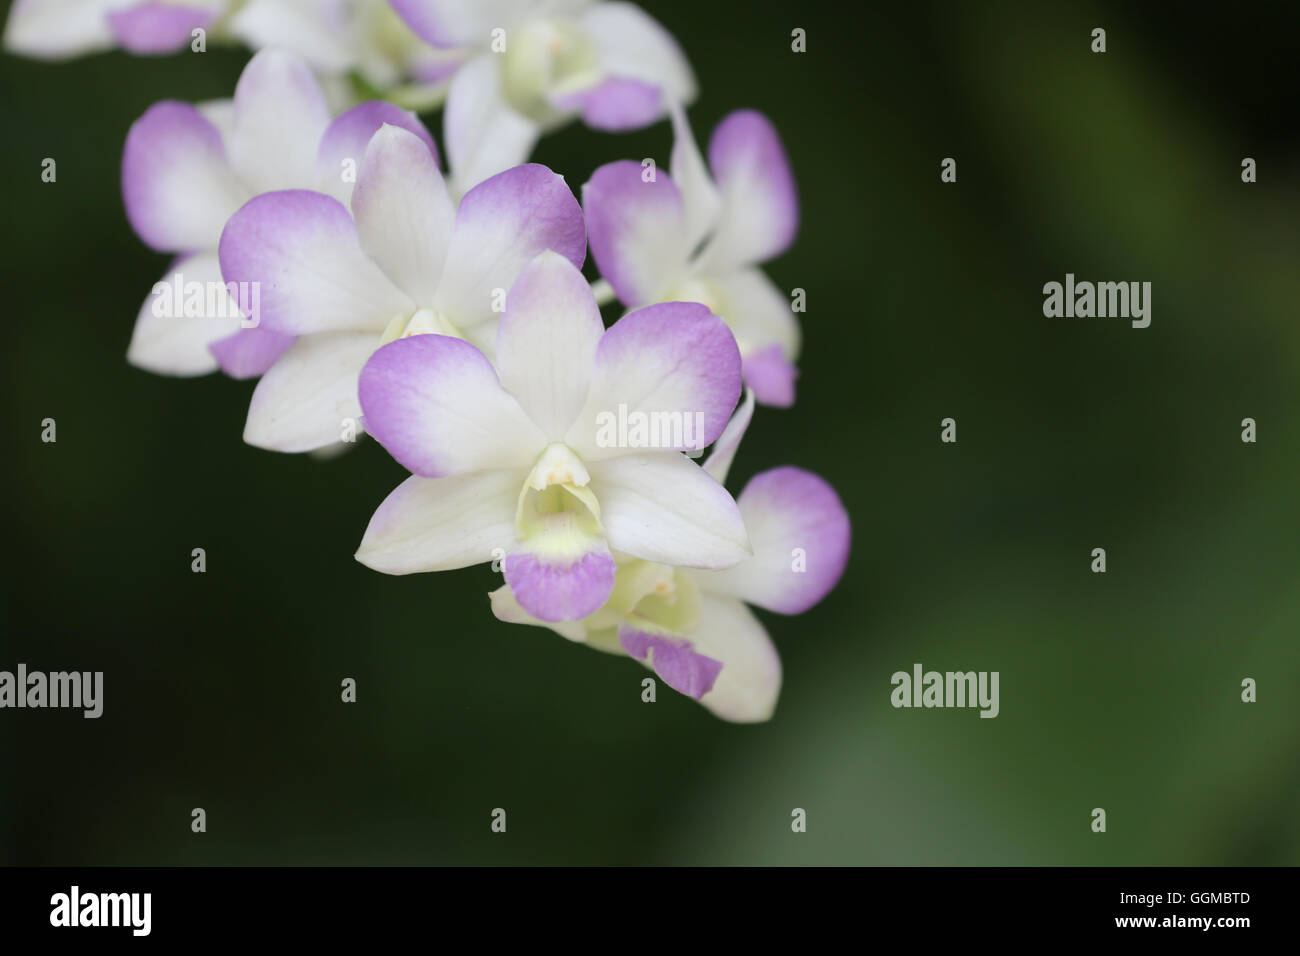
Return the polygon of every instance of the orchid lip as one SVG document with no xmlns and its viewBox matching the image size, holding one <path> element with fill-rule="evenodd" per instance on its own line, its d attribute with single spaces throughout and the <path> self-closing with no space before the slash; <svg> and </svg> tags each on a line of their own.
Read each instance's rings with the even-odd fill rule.
<svg viewBox="0 0 1300 956">
<path fill-rule="evenodd" d="M 563 442 L 554 442 L 543 451 L 521 489 L 516 510 L 516 528 L 521 540 L 545 534 L 568 534 L 577 530 L 593 535 L 603 534 L 600 504 L 588 486 L 591 477 L 578 455 Z"/>
</svg>

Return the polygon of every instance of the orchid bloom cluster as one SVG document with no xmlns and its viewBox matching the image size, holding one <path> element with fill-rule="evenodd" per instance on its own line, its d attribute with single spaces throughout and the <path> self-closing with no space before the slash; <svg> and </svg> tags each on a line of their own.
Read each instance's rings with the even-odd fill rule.
<svg viewBox="0 0 1300 956">
<path fill-rule="evenodd" d="M 809 610 L 837 584 L 849 557 L 850 521 L 835 491 L 817 475 L 789 465 L 758 473 L 733 498 L 726 477 L 758 405 L 793 405 L 799 330 L 789 300 L 759 268 L 793 242 L 799 217 L 793 174 L 775 127 L 756 111 L 725 116 L 701 154 L 684 110 L 696 91 L 685 57 L 665 29 L 632 3 L 576 0 L 17 0 L 5 32 L 8 49 L 53 59 L 113 46 L 151 55 L 187 47 L 195 29 L 258 47 L 228 100 L 193 105 L 165 100 L 146 110 L 126 135 L 121 185 L 129 223 L 146 246 L 175 257 L 139 312 L 127 357 L 136 367 L 175 377 L 213 372 L 256 381 L 244 428 L 245 442 L 280 453 L 337 451 L 367 432 L 411 473 L 376 509 L 355 557 L 385 574 L 445 571 L 491 562 L 505 577 L 489 601 L 498 620 L 550 629 L 571 641 L 641 661 L 665 683 L 730 722 L 763 721 L 773 713 L 781 685 L 780 657 L 750 605 L 785 615 Z M 666 173 L 628 159 L 599 167 L 576 197 L 562 175 L 527 160 L 538 137 L 575 118 L 610 132 L 643 127 L 667 117 L 675 135 Z M 407 97 L 412 86 L 445 85 L 443 155 Z M 341 106 L 328 90 L 332 76 L 360 73 L 379 98 Z M 627 311 L 606 328 L 600 307 L 615 297 Z M 588 246 L 600 279 L 583 277 Z"/>
</svg>

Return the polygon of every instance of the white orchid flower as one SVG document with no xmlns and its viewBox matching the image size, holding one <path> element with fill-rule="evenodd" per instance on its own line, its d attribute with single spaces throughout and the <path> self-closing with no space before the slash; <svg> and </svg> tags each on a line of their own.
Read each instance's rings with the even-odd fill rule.
<svg viewBox="0 0 1300 956">
<path fill-rule="evenodd" d="M 207 30 L 219 22 L 230 6 L 230 0 L 14 0 L 5 28 L 4 45 L 9 52 L 40 59 L 60 60 L 117 47 L 138 55 L 161 55 L 189 47 L 194 29 Z"/>
<path fill-rule="evenodd" d="M 261 290 L 261 328 L 296 340 L 261 378 L 251 401 L 244 438 L 258 447 L 289 452 L 310 451 L 340 440 L 341 427 L 359 425 L 357 378 L 373 351 L 395 338 L 426 333 L 460 336 L 491 352 L 502 300 L 522 269 L 540 252 L 553 249 L 577 266 L 585 259 L 585 230 L 579 205 L 561 176 L 535 163 L 506 170 L 473 188 L 456 204 L 426 142 L 406 129 L 385 125 L 366 148 L 348 208 L 339 198 L 306 190 L 277 191 L 253 198 L 229 220 L 220 242 L 221 272 L 228 283 L 257 283 Z"/>
<path fill-rule="evenodd" d="M 42 59 L 63 59 L 114 48 L 140 55 L 162 55 L 193 49 L 197 30 L 203 31 L 204 44 L 240 41 L 256 51 L 273 47 L 299 54 L 320 76 L 340 79 L 354 73 L 376 90 L 387 92 L 410 80 L 404 97 L 431 109 L 445 94 L 448 79 L 465 58 L 458 52 L 431 48 L 411 31 L 385 0 L 17 0 L 9 13 L 4 46 L 11 52 Z M 333 82 L 330 91 L 335 99 L 355 102 L 355 97 Z"/>
<path fill-rule="evenodd" d="M 400 89 L 402 103 L 425 109 L 437 105 L 446 92 L 447 82 L 465 58 L 461 52 L 430 48 L 408 28 L 386 0 L 246 0 L 229 19 L 228 32 L 252 48 L 280 47 L 299 53 L 318 73 L 335 76 L 355 73 L 375 90 L 396 95 Z"/>
<path fill-rule="evenodd" d="M 616 554 L 618 569 L 610 598 L 602 608 L 582 621 L 550 622 L 529 611 L 510 582 L 490 595 L 494 614 L 505 622 L 546 626 L 569 639 L 602 650 L 639 659 L 672 688 L 694 698 L 719 717 L 734 722 L 767 721 L 775 710 L 782 677 L 780 659 L 770 637 L 746 604 L 783 614 L 798 614 L 812 607 L 834 588 L 846 567 L 850 542 L 850 521 L 836 493 L 822 478 L 802 469 L 787 466 L 755 474 L 736 499 L 753 552 L 731 568 L 712 572 Z M 723 483 L 754 408 L 750 391 L 703 467 Z"/>
<path fill-rule="evenodd" d="M 681 110 L 674 109 L 675 142 L 671 156 L 671 176 L 658 169 L 651 175 L 636 161 L 619 161 L 598 168 L 582 190 L 593 259 L 621 302 L 629 309 L 659 301 L 686 300 L 702 302 L 727 321 L 741 346 L 746 384 L 754 389 L 759 403 L 784 407 L 793 404 L 800 331 L 789 299 L 757 266 L 788 248 L 797 232 L 799 207 L 789 161 L 774 127 L 763 115 L 749 109 L 730 113 L 712 133 L 707 167 Z"/>
<path fill-rule="evenodd" d="M 233 100 L 198 106 L 167 100 L 153 105 L 131 128 L 124 147 L 121 185 L 128 219 L 139 237 L 151 248 L 179 256 L 140 310 L 127 356 L 131 364 L 161 374 L 194 376 L 221 369 L 237 379 L 259 375 L 292 344 L 294 338 L 262 327 L 249 312 L 249 304 L 219 294 L 223 282 L 216 250 L 226 221 L 249 198 L 263 192 L 298 187 L 324 189 L 346 202 L 356 168 L 373 133 L 385 124 L 404 126 L 434 155 L 433 138 L 414 115 L 382 101 L 362 104 L 332 120 L 321 91 L 308 66 L 296 54 L 268 49 L 254 56 L 240 76 Z M 171 287 L 199 289 L 198 295 L 168 296 Z"/>
<path fill-rule="evenodd" d="M 395 341 L 373 354 L 360 378 L 359 392 L 368 432 L 414 475 L 390 494 L 372 518 L 356 557 L 376 570 L 394 574 L 455 569 L 504 557 L 503 571 L 520 606 L 544 621 L 576 620 L 591 614 L 607 602 L 616 579 L 612 549 L 658 563 L 707 568 L 730 567 L 748 554 L 745 532 L 736 504 L 718 482 L 680 452 L 709 444 L 720 434 L 740 392 L 739 355 L 726 325 L 697 303 L 667 303 L 628 314 L 606 331 L 588 284 L 573 263 L 548 251 L 529 264 L 512 287 L 495 337 L 496 367 L 471 343 L 443 335 L 419 335 Z M 618 407 L 634 416 L 675 418 L 698 414 L 702 430 L 689 438 L 668 432 L 650 448 L 602 440 L 601 418 Z"/>
<path fill-rule="evenodd" d="M 641 128 L 664 116 L 670 102 L 690 102 L 696 94 L 694 75 L 674 37 L 638 6 L 625 2 L 596 3 L 591 0 L 389 0 L 416 33 L 434 47 L 461 51 L 467 59 L 451 80 L 444 117 L 444 139 L 454 180 L 469 186 L 528 157 L 540 134 L 580 116 L 592 128 L 615 131 Z"/>
</svg>

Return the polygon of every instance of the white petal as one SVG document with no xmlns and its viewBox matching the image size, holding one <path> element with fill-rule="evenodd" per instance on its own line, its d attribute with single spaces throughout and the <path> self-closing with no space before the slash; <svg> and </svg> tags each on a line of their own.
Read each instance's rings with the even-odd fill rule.
<svg viewBox="0 0 1300 956">
<path fill-rule="evenodd" d="M 610 75 L 638 79 L 660 86 L 665 100 L 688 103 L 693 100 L 697 92 L 695 78 L 688 62 L 676 40 L 664 27 L 635 4 L 624 2 L 610 2 L 597 4 L 581 16 L 578 21 L 597 46 L 602 67 Z"/>
<path fill-rule="evenodd" d="M 503 622 L 533 626 L 544 627 L 574 642 L 583 643 L 586 638 L 586 627 L 582 621 L 561 621 L 553 622 L 543 621 L 530 615 L 518 602 L 509 586 L 504 585 L 489 594 L 492 612 L 497 619 Z"/>
<path fill-rule="evenodd" d="M 746 389 L 742 402 L 715 443 L 708 458 L 702 467 L 721 484 L 725 485 L 729 469 L 752 418 L 755 405 L 755 397 L 752 389 Z"/>
<path fill-rule="evenodd" d="M 575 266 L 559 254 L 548 251 L 536 257 L 511 287 L 497 333 L 497 364 L 503 385 L 518 401 L 552 442 L 561 440 L 583 406 L 591 380 L 597 347 L 604 331 L 600 313 L 586 280 Z"/>
<path fill-rule="evenodd" d="M 256 54 L 245 68 L 237 84 L 234 99 L 234 120 L 230 151 L 233 163 L 246 183 L 257 193 L 306 186 L 315 182 L 315 161 L 320 140 L 329 123 L 329 111 L 322 92 L 308 66 L 298 57 L 284 50 L 270 49 Z"/>
<path fill-rule="evenodd" d="M 450 172 L 457 192 L 463 193 L 497 173 L 526 162 L 541 133 L 537 124 L 518 113 L 507 104 L 500 90 L 499 65 L 496 54 L 483 54 L 469 61 L 457 71 L 450 84 L 444 115 L 444 138 Z"/>
<path fill-rule="evenodd" d="M 733 499 L 711 476 L 685 457 L 672 451 L 621 456 L 589 464 L 590 486 L 600 505 L 602 519 L 611 548 L 651 561 L 674 566 L 717 569 L 732 566 L 750 554 L 743 520 Z"/>
<path fill-rule="evenodd" d="M 217 128 L 222 138 L 223 143 L 228 143 L 233 135 L 234 121 L 234 105 L 232 99 L 216 99 L 196 103 L 195 107 L 200 113 L 205 118 Z"/>
<path fill-rule="evenodd" d="M 456 209 L 427 144 L 409 131 L 385 124 L 371 140 L 364 156 L 351 202 L 361 244 L 394 283 L 421 305 L 430 305 L 434 300 L 451 236 Z"/>
<path fill-rule="evenodd" d="M 16 0 L 10 11 L 4 34 L 4 48 L 9 52 L 40 59 L 58 60 L 105 49 L 112 45 L 113 39 L 106 15 L 112 4 L 111 0 L 67 0 L 57 3 L 46 0 Z"/>
<path fill-rule="evenodd" d="M 699 618 L 687 636 L 695 651 L 722 662 L 722 669 L 711 690 L 699 701 L 719 717 L 734 722 L 761 722 L 769 719 L 774 711 L 782 683 L 782 670 L 779 655 L 762 625 L 744 604 L 735 599 L 703 593 L 700 598 Z"/>
<path fill-rule="evenodd" d="M 716 232 L 700 262 L 701 271 L 719 273 L 766 261 L 788 248 L 797 232 L 799 216 L 798 196 L 789 159 L 775 127 L 767 117 L 753 110 L 738 110 L 725 117 L 713 131 L 708 148 L 709 166 L 722 196 L 723 209 Z"/>
<path fill-rule="evenodd" d="M 373 514 L 356 556 L 360 562 L 383 573 L 396 574 L 449 570 L 492 561 L 507 554 L 515 544 L 514 517 L 517 499 L 525 474 L 508 471 L 487 471 L 464 475 L 432 479 L 412 476 L 396 488 Z"/>
<path fill-rule="evenodd" d="M 396 316 L 411 316 L 417 305 L 399 290 L 361 247 L 355 224 L 347 209 L 330 196 L 306 190 L 288 190 L 257 195 L 231 217 L 222 233 L 219 248 L 222 273 L 228 281 L 258 283 L 261 327 L 284 334 L 301 335 L 331 331 L 375 330 L 376 338 Z"/>
<path fill-rule="evenodd" d="M 303 336 L 260 379 L 251 401 L 243 439 L 250 444 L 271 450 L 289 452 L 306 451 L 337 443 L 343 435 L 348 422 L 359 423 L 362 412 L 357 397 L 357 382 L 361 369 L 379 341 L 373 333 L 338 332 Z"/>
<path fill-rule="evenodd" d="M 822 477 L 795 466 L 781 466 L 755 474 L 738 496 L 737 502 L 750 538 L 753 556 L 727 569 L 698 577 L 699 585 L 714 593 L 730 595 L 763 608 L 785 614 L 800 614 L 818 603 L 838 584 L 846 567 L 851 545 L 851 522 L 835 490 Z"/>
<path fill-rule="evenodd" d="M 758 268 L 747 268 L 709 279 L 719 296 L 714 306 L 733 331 L 743 355 L 747 356 L 769 345 L 779 345 L 784 357 L 792 361 L 798 356 L 800 344 L 800 329 L 792 309 L 792 300 Z"/>
<path fill-rule="evenodd" d="M 212 249 L 225 223 L 247 196 L 232 168 L 220 129 L 198 108 L 172 100 L 155 103 L 130 127 L 123 152 L 121 186 L 127 216 L 139 237 L 158 251 L 191 251 Z"/>
<path fill-rule="evenodd" d="M 681 194 L 685 215 L 687 248 L 694 251 L 708 234 L 716 227 L 722 206 L 721 196 L 707 169 L 684 110 L 675 101 L 670 108 L 674 132 L 674 141 L 670 161 L 671 176 Z"/>
<path fill-rule="evenodd" d="M 666 300 L 666 294 L 683 279 L 691 252 L 683 198 L 673 179 L 661 173 L 648 180 L 640 163 L 626 159 L 599 167 L 582 189 L 583 206 L 592 255 L 603 278 L 611 284 L 622 303 L 630 308 Z"/>
<path fill-rule="evenodd" d="M 511 288 L 522 271 L 537 256 L 549 248 L 580 267 L 586 255 L 586 234 L 582 210 L 562 176 L 539 164 L 527 164 L 508 169 L 475 186 L 460 200 L 434 307 L 471 338 L 471 326 L 492 323 L 499 318 L 499 297 Z"/>
<path fill-rule="evenodd" d="M 159 281 L 146 299 L 137 318 L 127 356 L 132 365 L 158 374 L 181 376 L 193 376 L 207 374 L 217 369 L 219 364 L 207 346 L 239 331 L 238 305 L 227 297 L 215 314 L 208 314 L 208 289 L 215 294 L 222 281 L 216 254 L 207 254 L 179 260 Z M 204 293 L 198 315 L 186 315 L 184 295 L 185 286 L 198 282 Z M 175 301 L 178 281 L 182 300 Z"/>
<path fill-rule="evenodd" d="M 348 24 L 344 7 L 338 2 L 313 0 L 251 0 L 230 19 L 229 31 L 255 51 L 269 47 L 281 47 L 302 56 L 313 68 L 328 73 L 340 73 L 350 69 L 356 58 L 347 32 Z"/>
<path fill-rule="evenodd" d="M 589 460 L 619 455 L 627 447 L 701 451 L 722 433 L 741 395 L 741 361 L 734 337 L 723 321 L 699 303 L 667 302 L 638 309 L 621 318 L 602 337 L 597 350 L 595 367 L 584 407 L 566 435 L 566 443 Z"/>
<path fill-rule="evenodd" d="M 512 27 L 520 18 L 542 8 L 535 0 L 392 0 L 392 6 L 414 32 L 431 45 L 444 48 L 461 47 L 486 48 L 491 41 L 493 29 Z"/>
<path fill-rule="evenodd" d="M 412 473 L 432 478 L 516 466 L 529 468 L 547 444 L 546 439 L 515 398 L 501 387 L 496 371 L 481 351 L 465 340 L 440 334 L 416 334 L 397 339 L 374 352 L 360 376 L 359 393 L 368 432 Z"/>
<path fill-rule="evenodd" d="M 417 115 L 390 102 L 373 100 L 353 106 L 334 118 L 321 138 L 316 159 L 316 187 L 343 203 L 349 205 L 359 169 L 371 140 L 385 124 L 405 129 L 420 138 L 426 145 L 436 164 L 438 153 L 432 137 Z"/>
</svg>

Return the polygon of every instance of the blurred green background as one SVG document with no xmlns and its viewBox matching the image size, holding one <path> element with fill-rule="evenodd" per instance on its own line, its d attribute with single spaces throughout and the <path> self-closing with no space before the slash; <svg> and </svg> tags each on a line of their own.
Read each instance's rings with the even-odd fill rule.
<svg viewBox="0 0 1300 956">
<path fill-rule="evenodd" d="M 786 462 L 817 470 L 838 488 L 854 521 L 855 549 L 841 587 L 801 618 L 761 615 L 783 655 L 786 685 L 773 722 L 732 727 L 661 686 L 657 704 L 640 701 L 641 666 L 492 619 L 485 595 L 499 580 L 486 566 L 438 576 L 382 577 L 351 558 L 372 511 L 405 474 L 374 441 L 328 463 L 251 449 L 240 438 L 251 382 L 160 379 L 125 364 L 135 312 L 167 262 L 133 237 L 120 206 L 119 161 L 127 126 L 155 100 L 227 97 L 248 54 L 234 49 L 152 60 L 111 53 L 56 66 L 0 57 L 5 216 L 5 573 L 0 668 L 104 670 L 105 716 L 94 722 L 69 711 L 0 711 L 0 862 L 32 864 L 400 864 L 475 863 L 1292 864 L 1300 862 L 1300 652 L 1300 498 L 1300 322 L 1300 130 L 1294 117 L 1300 6 L 1254 7 L 1242 15 L 1120 4 L 886 4 L 646 2 L 691 56 L 704 92 L 690 114 L 701 141 L 730 109 L 758 107 L 779 126 L 800 183 L 803 219 L 797 244 L 767 269 L 779 286 L 808 290 L 799 403 L 792 411 L 761 410 L 732 473 L 735 490 L 754 472 Z M 920 661 L 927 669 L 1000 671 L 1001 711 L 892 709 L 889 676 Z M 1064 277 L 1153 282 L 1153 323 L 1042 317 L 1042 284 Z M 568 126 L 534 154 L 578 187 L 602 162 L 667 154 L 672 133 L 666 124 L 619 137 Z M 940 159 L 958 159 L 958 183 L 940 184 Z M 1108 53 L 1089 52 L 1092 27 L 1108 29 Z M 190 808 L 207 809 L 208 833 L 190 833 Z M 959 443 L 941 444 L 939 421 L 957 419 Z M 1089 573 L 1092 548 L 1107 548 L 1108 573 Z M 359 703 L 339 702 L 342 678 L 358 680 Z M 508 833 L 489 832 L 492 808 L 508 810 Z M 1240 702 L 1241 678 L 1258 680 L 1258 703 Z M 1259 183 L 1240 182 L 1244 156 L 1258 160 Z M 1091 808 L 1107 809 L 1108 833 L 1091 833 Z M 44 417 L 58 420 L 58 444 L 39 441 Z M 807 30 L 808 52 L 790 53 L 791 28 Z M 57 184 L 39 181 L 45 156 L 58 159 Z M 207 549 L 207 574 L 190 573 L 193 547 Z M 1258 444 L 1239 441 L 1246 416 L 1258 420 Z M 807 810 L 807 833 L 790 832 L 794 807 Z"/>
</svg>

